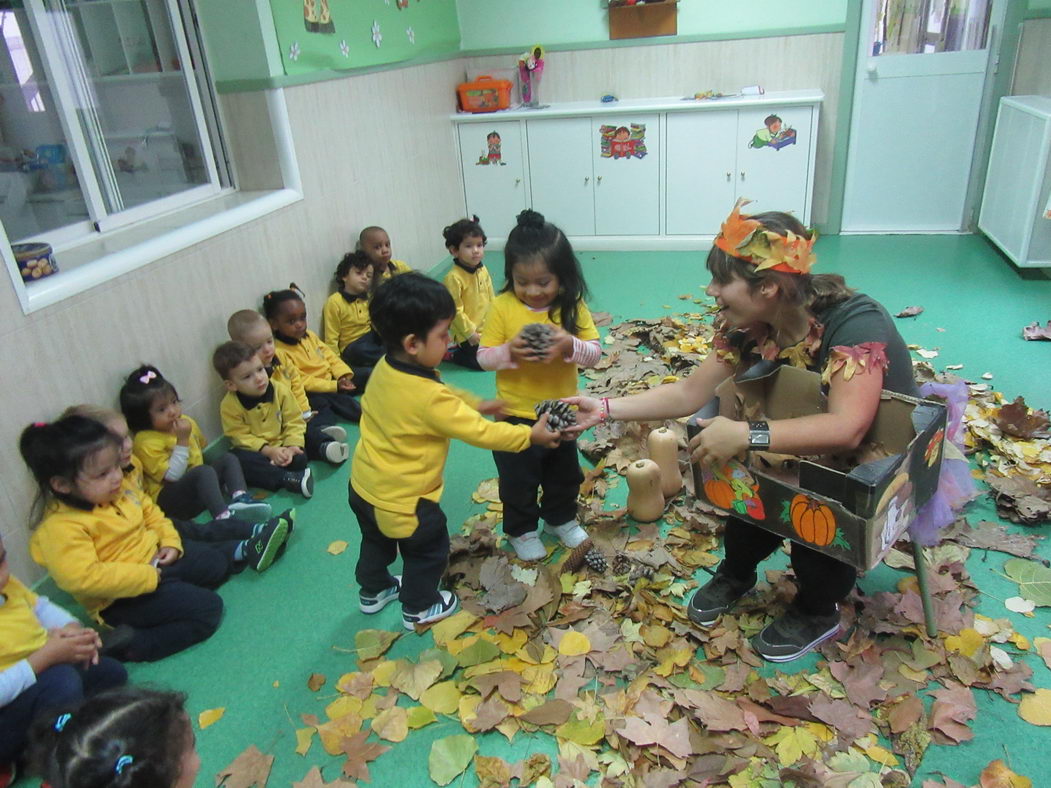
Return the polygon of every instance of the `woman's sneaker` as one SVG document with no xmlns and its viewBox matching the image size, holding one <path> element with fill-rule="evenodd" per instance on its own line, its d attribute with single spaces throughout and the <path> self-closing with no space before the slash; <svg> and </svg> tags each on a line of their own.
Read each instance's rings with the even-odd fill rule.
<svg viewBox="0 0 1051 788">
<path fill-rule="evenodd" d="M 257 534 L 244 541 L 244 556 L 246 564 L 258 572 L 263 572 L 271 566 L 288 536 L 288 522 L 280 518 L 274 518 Z"/>
<path fill-rule="evenodd" d="M 553 526 L 545 522 L 545 530 L 556 536 L 565 547 L 570 548 L 575 548 L 585 541 L 588 537 L 586 532 L 578 523 L 575 519 L 558 526 Z"/>
<path fill-rule="evenodd" d="M 778 663 L 791 661 L 807 653 L 822 643 L 839 635 L 841 630 L 838 606 L 835 613 L 822 616 L 808 615 L 790 606 L 781 617 L 772 622 L 751 639 L 752 647 L 767 661 Z"/>
<path fill-rule="evenodd" d="M 331 425 L 321 428 L 320 431 L 331 439 L 338 442 L 345 443 L 347 439 L 347 433 L 345 429 L 337 425 Z"/>
<path fill-rule="evenodd" d="M 508 541 L 514 550 L 517 556 L 520 560 L 534 562 L 546 558 L 547 552 L 539 536 L 538 531 L 535 530 L 519 536 L 509 536 Z"/>
<path fill-rule="evenodd" d="M 367 594 L 363 591 L 359 591 L 359 607 L 362 612 L 366 614 L 374 614 L 380 611 L 391 602 L 398 598 L 401 588 L 401 574 L 393 577 L 396 581 L 394 585 L 376 594 Z"/>
<path fill-rule="evenodd" d="M 231 499 L 227 508 L 233 516 L 251 523 L 263 522 L 270 518 L 272 513 L 270 505 L 264 501 L 257 500 L 247 492 L 243 492 Z"/>
<path fill-rule="evenodd" d="M 443 619 L 454 613 L 459 605 L 456 595 L 448 590 L 438 591 L 442 599 L 425 610 L 414 613 L 403 610 L 403 622 L 405 629 L 414 630 L 416 626 L 432 623 Z"/>
<path fill-rule="evenodd" d="M 691 599 L 687 611 L 689 619 L 700 626 L 707 627 L 712 625 L 722 614 L 728 610 L 741 598 L 754 588 L 757 578 L 754 572 L 749 581 L 740 581 L 723 572 L 717 571 L 713 577 L 703 586 L 697 590 Z"/>
</svg>

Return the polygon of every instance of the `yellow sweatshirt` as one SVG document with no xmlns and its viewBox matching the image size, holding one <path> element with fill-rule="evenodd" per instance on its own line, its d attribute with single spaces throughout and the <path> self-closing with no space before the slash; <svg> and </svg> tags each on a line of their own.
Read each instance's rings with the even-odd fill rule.
<svg viewBox="0 0 1051 788">
<path fill-rule="evenodd" d="M 413 270 L 406 262 L 400 260 L 392 259 L 388 261 L 387 268 L 381 276 L 380 281 L 386 280 L 396 275 L 404 274 Z"/>
<path fill-rule="evenodd" d="M 289 388 L 281 383 L 271 380 L 270 386 L 261 397 L 255 398 L 228 391 L 221 402 L 220 413 L 224 433 L 236 448 L 258 451 L 267 446 L 304 446 L 306 425 L 299 407 Z"/>
<path fill-rule="evenodd" d="M 352 296 L 341 291 L 331 295 L 326 301 L 323 311 L 323 333 L 325 342 L 336 354 L 341 354 L 345 347 L 367 333 L 371 328 L 369 313 L 369 302 L 367 293 L 356 296 Z"/>
<path fill-rule="evenodd" d="M 6 584 L 0 591 L 5 599 L 0 607 L 0 671 L 4 671 L 36 652 L 47 642 L 48 633 L 34 612 L 38 597 L 22 584 L 17 578 L 10 576 Z"/>
<path fill-rule="evenodd" d="M 506 409 L 509 414 L 525 418 L 536 418 L 535 405 L 544 400 L 573 396 L 578 390 L 578 365 L 557 358 L 549 362 L 520 362 L 515 369 L 501 369 L 496 372 L 497 397 L 507 402 Z M 558 313 L 532 311 L 511 292 L 504 292 L 495 298 L 482 332 L 481 346 L 496 347 L 512 340 L 525 325 L 533 323 L 562 325 Z M 582 299 L 577 308 L 577 337 L 584 341 L 597 340 L 599 336 L 590 312 Z"/>
<path fill-rule="evenodd" d="M 268 372 L 272 381 L 285 384 L 291 391 L 302 413 L 308 413 L 311 409 L 304 386 L 302 377 L 296 367 L 290 364 L 282 364 L 279 357 L 275 354 Z"/>
<path fill-rule="evenodd" d="M 436 371 L 385 356 L 375 367 L 362 401 L 361 435 L 354 452 L 351 473 L 351 486 L 361 497 L 381 510 L 405 514 L 414 514 L 419 498 L 439 501 L 443 488 L 443 472 L 451 437 L 485 449 L 518 452 L 530 446 L 530 427 L 487 420 L 459 393 L 443 384 Z M 410 532 L 386 534 L 394 539 L 410 536 Z"/>
<path fill-rule="evenodd" d="M 174 434 L 150 429 L 137 432 L 134 437 L 133 451 L 142 463 L 145 480 L 145 492 L 152 498 L 156 498 L 163 487 L 165 475 L 168 471 L 171 455 L 176 446 L 177 439 Z M 189 450 L 187 469 L 203 464 L 203 451 L 206 443 L 197 422 L 184 414 L 191 425 L 191 433 L 188 446 Z"/>
<path fill-rule="evenodd" d="M 494 299 L 494 290 L 490 274 L 484 264 L 480 264 L 473 272 L 469 270 L 455 260 L 453 266 L 444 279 L 444 284 L 452 296 L 457 310 L 450 327 L 454 341 L 459 344 L 465 341 L 474 333 L 479 333 Z"/>
<path fill-rule="evenodd" d="M 353 375 L 351 369 L 312 331 L 308 330 L 303 338 L 297 344 L 275 336 L 275 347 L 282 364 L 295 365 L 301 376 L 306 392 L 331 393 L 337 391 L 337 380 L 345 375 Z"/>
<path fill-rule="evenodd" d="M 158 584 L 158 571 L 149 563 L 161 547 L 172 547 L 182 552 L 181 539 L 172 524 L 150 498 L 140 492 L 134 480 L 126 476 L 117 500 L 111 504 L 99 505 L 87 511 L 59 501 L 52 507 L 30 539 L 30 553 L 33 559 L 47 569 L 59 587 L 71 594 L 90 613 L 99 619 L 99 613 L 117 599 L 139 596 L 154 591 Z"/>
</svg>

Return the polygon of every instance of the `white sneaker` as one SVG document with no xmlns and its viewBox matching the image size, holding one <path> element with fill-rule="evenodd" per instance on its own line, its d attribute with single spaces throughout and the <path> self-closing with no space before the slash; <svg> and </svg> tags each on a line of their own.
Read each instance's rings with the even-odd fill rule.
<svg viewBox="0 0 1051 788">
<path fill-rule="evenodd" d="M 584 542 L 588 537 L 586 532 L 575 519 L 558 526 L 553 526 L 545 522 L 545 530 L 551 533 L 557 537 L 566 548 L 574 548 Z"/>
<path fill-rule="evenodd" d="M 321 450 L 324 457 L 328 462 L 334 465 L 338 465 L 346 461 L 350 454 L 348 444 L 333 440 L 325 443 Z"/>
<path fill-rule="evenodd" d="M 509 536 L 507 541 L 510 543 L 519 559 L 525 561 L 536 561 L 544 559 L 547 555 L 547 551 L 540 539 L 538 531 L 535 530 L 517 537 Z"/>
<path fill-rule="evenodd" d="M 403 610 L 403 626 L 409 630 L 414 630 L 416 625 L 429 624 L 443 619 L 453 614 L 457 609 L 459 605 L 457 596 L 448 590 L 439 591 L 442 600 L 425 609 L 414 614 Z"/>
<path fill-rule="evenodd" d="M 322 427 L 321 432 L 331 438 L 332 440 L 340 442 L 346 442 L 347 436 L 345 429 L 337 425 Z"/>
</svg>

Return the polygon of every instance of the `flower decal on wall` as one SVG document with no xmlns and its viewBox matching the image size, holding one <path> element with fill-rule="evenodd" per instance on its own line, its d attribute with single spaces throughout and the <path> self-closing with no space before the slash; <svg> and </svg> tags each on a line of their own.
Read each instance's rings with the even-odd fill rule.
<svg viewBox="0 0 1051 788">
<path fill-rule="evenodd" d="M 409 0 L 396 0 L 396 4 L 399 10 L 401 10 L 408 7 L 409 3 Z"/>
<path fill-rule="evenodd" d="M 301 49 L 298 42 L 293 42 L 289 49 L 289 59 L 293 61 L 297 61 L 301 53 Z"/>
<path fill-rule="evenodd" d="M 376 47 L 379 48 L 381 45 L 383 37 L 380 28 L 379 22 L 374 20 L 372 27 L 372 39 Z"/>
<path fill-rule="evenodd" d="M 340 52 L 344 58 L 349 58 L 350 52 L 349 45 L 346 40 L 341 40 L 339 46 Z"/>
<path fill-rule="evenodd" d="M 406 34 L 411 44 L 415 44 L 415 30 L 411 27 L 406 28 Z"/>
</svg>

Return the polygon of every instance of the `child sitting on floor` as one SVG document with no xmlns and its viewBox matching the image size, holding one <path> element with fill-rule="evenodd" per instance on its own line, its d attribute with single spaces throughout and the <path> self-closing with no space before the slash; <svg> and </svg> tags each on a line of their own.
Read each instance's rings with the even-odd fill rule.
<svg viewBox="0 0 1051 788">
<path fill-rule="evenodd" d="M 452 296 L 457 310 L 450 330 L 456 347 L 451 349 L 449 360 L 458 365 L 477 370 L 481 369 L 476 359 L 482 326 L 495 296 L 491 277 L 483 262 L 487 238 L 479 223 L 476 215 L 470 219 L 462 219 L 442 230 L 447 250 L 453 258 L 453 265 L 443 281 Z"/>
<path fill-rule="evenodd" d="M 368 300 L 373 274 L 373 266 L 363 251 L 359 250 L 345 255 L 338 265 L 335 274 L 337 290 L 326 301 L 323 312 L 323 331 L 325 342 L 352 369 L 356 386 L 363 392 L 369 375 L 384 351 L 378 336 L 372 328 L 368 312 Z"/>
<path fill-rule="evenodd" d="M 374 269 L 371 288 L 374 292 L 382 282 L 394 276 L 408 272 L 412 270 L 408 264 L 400 260 L 392 259 L 391 241 L 389 235 L 383 228 L 376 226 L 369 226 L 360 231 L 356 249 L 364 252 L 372 264 Z"/>
</svg>

